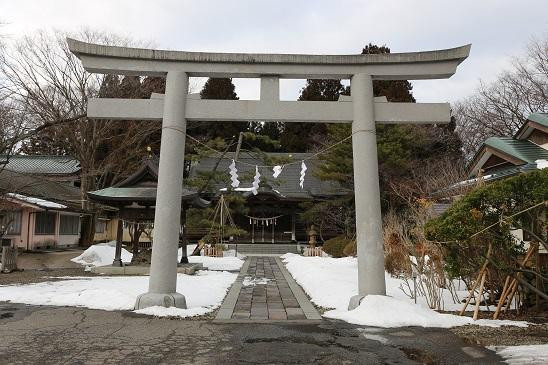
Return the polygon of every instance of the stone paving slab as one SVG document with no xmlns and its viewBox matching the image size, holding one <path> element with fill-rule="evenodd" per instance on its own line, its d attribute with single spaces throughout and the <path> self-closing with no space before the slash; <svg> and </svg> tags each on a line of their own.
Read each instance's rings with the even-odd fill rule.
<svg viewBox="0 0 548 365">
<path fill-rule="evenodd" d="M 221 322 L 229 321 L 247 322 L 277 321 L 296 322 L 311 320 L 320 321 L 321 317 L 304 293 L 285 268 L 282 262 L 277 257 L 263 256 L 254 256 L 247 258 L 236 280 L 220 308 L 215 320 Z M 244 278 L 246 283 L 244 286 Z"/>
</svg>

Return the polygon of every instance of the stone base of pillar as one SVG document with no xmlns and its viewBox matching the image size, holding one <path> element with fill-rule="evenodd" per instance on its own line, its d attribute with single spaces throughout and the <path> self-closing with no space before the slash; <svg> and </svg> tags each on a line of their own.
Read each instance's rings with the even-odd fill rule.
<svg viewBox="0 0 548 365">
<path fill-rule="evenodd" d="M 169 307 L 174 307 L 183 309 L 187 309 L 185 296 L 179 293 L 145 293 L 138 296 L 136 300 L 135 307 L 136 310 L 154 306 Z"/>
<path fill-rule="evenodd" d="M 114 259 L 113 262 L 112 266 L 117 267 L 123 267 L 124 265 L 121 259 Z"/>
<path fill-rule="evenodd" d="M 350 298 L 350 300 L 348 308 L 349 311 L 352 310 L 356 309 L 360 304 L 361 302 L 365 297 L 365 295 L 355 295 Z"/>
</svg>

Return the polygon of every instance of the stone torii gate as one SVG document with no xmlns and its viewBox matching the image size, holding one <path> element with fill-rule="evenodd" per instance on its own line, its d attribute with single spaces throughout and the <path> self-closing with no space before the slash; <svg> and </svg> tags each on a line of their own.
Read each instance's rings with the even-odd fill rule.
<svg viewBox="0 0 548 365">
<path fill-rule="evenodd" d="M 449 104 L 388 103 L 384 98 L 374 98 L 372 80 L 404 80 L 448 78 L 454 74 L 458 65 L 468 57 L 471 45 L 450 49 L 424 52 L 356 55 L 255 54 L 185 52 L 104 46 L 67 39 L 70 50 L 81 60 L 86 71 L 95 73 L 167 77 L 165 95 L 153 95 L 150 100 L 136 99 L 90 99 L 88 106 L 88 117 L 98 119 L 143 120 L 162 120 L 162 127 L 154 241 L 148 292 L 137 297 L 135 309 L 156 306 L 186 308 L 185 297 L 176 292 L 177 241 L 178 242 L 186 128 L 186 121 L 267 121 L 352 123 L 359 289 L 359 294 L 351 299 L 349 309 L 355 308 L 363 297 L 369 294 L 385 295 L 384 260 L 375 123 L 448 123 L 450 119 Z M 188 95 L 188 81 L 190 77 L 216 77 L 261 78 L 260 100 L 204 100 Z M 351 79 L 351 96 L 336 102 L 306 101 L 279 101 L 279 78 L 300 79 Z"/>
</svg>

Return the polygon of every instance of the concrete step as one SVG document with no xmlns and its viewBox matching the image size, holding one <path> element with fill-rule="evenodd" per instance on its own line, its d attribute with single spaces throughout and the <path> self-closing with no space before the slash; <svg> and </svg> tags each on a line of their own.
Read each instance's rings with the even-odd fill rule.
<svg viewBox="0 0 548 365">
<path fill-rule="evenodd" d="M 239 253 L 244 254 L 276 254 L 295 253 L 299 253 L 298 249 L 296 244 L 268 244 L 228 244 L 228 249 L 235 250 Z"/>
</svg>

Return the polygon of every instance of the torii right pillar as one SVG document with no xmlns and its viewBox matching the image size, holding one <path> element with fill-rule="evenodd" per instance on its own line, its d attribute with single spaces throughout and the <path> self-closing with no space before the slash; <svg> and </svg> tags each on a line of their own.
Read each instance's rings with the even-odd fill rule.
<svg viewBox="0 0 548 365">
<path fill-rule="evenodd" d="M 366 295 L 385 295 L 386 291 L 384 267 L 384 257 L 378 164 L 375 128 L 375 115 L 373 88 L 371 75 L 361 73 L 353 75 L 351 79 L 351 89 L 353 109 L 352 136 L 354 181 L 358 271 L 358 295 L 352 297 L 349 304 L 349 310 L 355 309 Z"/>
</svg>

